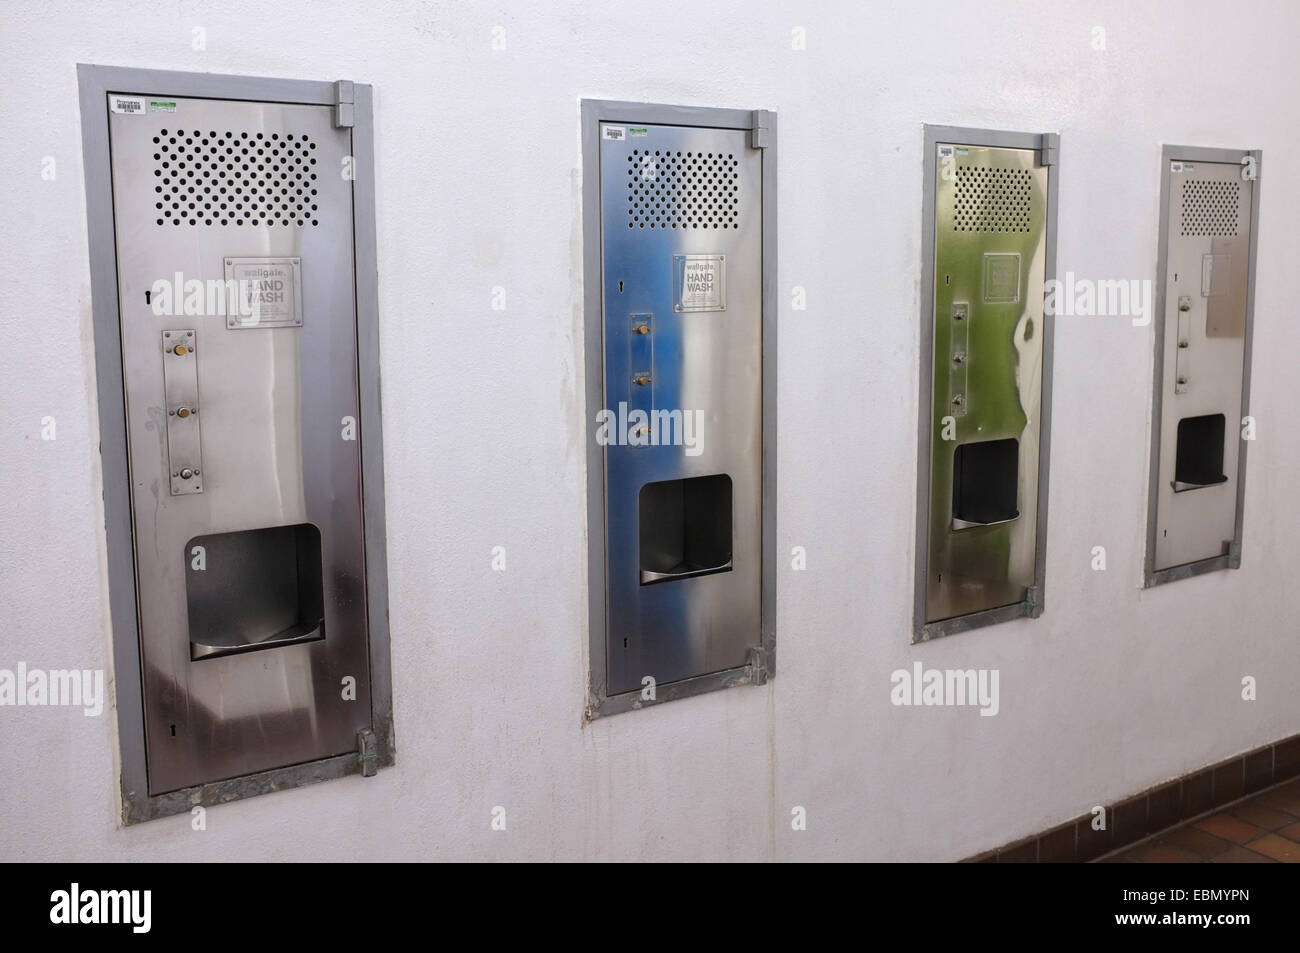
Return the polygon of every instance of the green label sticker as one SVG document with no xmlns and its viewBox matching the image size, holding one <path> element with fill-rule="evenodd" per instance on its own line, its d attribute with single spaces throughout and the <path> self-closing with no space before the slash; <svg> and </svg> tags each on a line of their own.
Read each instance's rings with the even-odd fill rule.
<svg viewBox="0 0 1300 953">
<path fill-rule="evenodd" d="M 630 137 L 644 137 L 648 136 L 648 128 L 644 127 L 629 127 L 628 133 Z"/>
<path fill-rule="evenodd" d="M 178 104 L 174 101 L 151 101 L 149 103 L 149 110 L 152 112 L 175 112 Z"/>
</svg>

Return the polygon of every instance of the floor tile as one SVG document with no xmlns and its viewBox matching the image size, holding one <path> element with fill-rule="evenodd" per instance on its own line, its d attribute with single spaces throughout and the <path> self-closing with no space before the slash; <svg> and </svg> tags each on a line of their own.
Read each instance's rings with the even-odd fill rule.
<svg viewBox="0 0 1300 953">
<path fill-rule="evenodd" d="M 1300 863 L 1300 843 L 1271 833 L 1244 845 L 1249 849 L 1266 855 L 1280 861 L 1290 863 Z"/>
<path fill-rule="evenodd" d="M 1276 863 L 1276 860 L 1240 845 L 1233 845 L 1228 851 L 1215 857 L 1211 862 L 1216 863 Z"/>
<path fill-rule="evenodd" d="M 1152 838 L 1108 856 L 1102 863 L 1253 863 L 1300 862 L 1300 778 L 1247 798 L 1221 811 L 1182 825 L 1155 832 Z M 1081 826 L 1085 821 L 1076 824 L 1079 841 L 1077 856 L 1082 860 L 1101 852 L 1113 831 L 1094 832 Z M 1183 781 L 1184 794 L 1196 782 Z M 1066 850 L 1051 850 L 1048 855 L 1069 854 Z M 1039 843 L 1039 858 L 1044 859 L 1043 844 Z M 1060 847 L 1067 847 L 1068 837 L 1062 837 Z M 1158 816 L 1169 816 L 1163 809 Z M 1157 789 L 1149 798 L 1164 790 Z M 1122 838 L 1115 838 L 1122 846 Z"/>
<path fill-rule="evenodd" d="M 1288 812 L 1282 811 L 1257 803 L 1252 800 L 1235 806 L 1229 809 L 1228 813 L 1239 819 L 1268 831 L 1274 831 L 1300 820 Z"/>
<path fill-rule="evenodd" d="M 1300 779 L 1272 789 L 1261 794 L 1256 800 L 1260 804 L 1300 816 Z"/>
<path fill-rule="evenodd" d="M 1222 854 L 1234 846 L 1233 842 L 1209 833 L 1192 826 L 1184 826 L 1165 833 L 1159 836 L 1158 841 L 1178 849 L 1188 851 L 1204 859 L 1210 859 Z"/>
<path fill-rule="evenodd" d="M 1194 827 L 1226 840 L 1238 843 L 1245 843 L 1258 837 L 1268 832 L 1258 827 L 1224 813 L 1220 813 L 1202 819 L 1194 823 Z"/>
<path fill-rule="evenodd" d="M 1295 841 L 1300 842 L 1300 822 L 1285 827 L 1276 831 L 1279 835 Z"/>
<path fill-rule="evenodd" d="M 1149 842 L 1127 852 L 1136 860 L 1143 862 L 1156 863 L 1197 863 L 1204 862 L 1202 857 L 1189 851 L 1158 842 Z"/>
</svg>

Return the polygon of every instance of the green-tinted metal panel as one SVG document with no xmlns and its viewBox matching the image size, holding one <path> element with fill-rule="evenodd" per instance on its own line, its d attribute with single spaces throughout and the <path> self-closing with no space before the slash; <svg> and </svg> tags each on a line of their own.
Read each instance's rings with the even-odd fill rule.
<svg viewBox="0 0 1300 953">
<path fill-rule="evenodd" d="M 1034 583 L 1042 387 L 1046 216 L 1049 172 L 1033 150 L 940 144 L 936 166 L 933 383 L 928 578 L 926 592 L 927 623 L 1021 602 Z M 955 465 L 958 448 L 965 445 L 960 471 Z"/>
</svg>

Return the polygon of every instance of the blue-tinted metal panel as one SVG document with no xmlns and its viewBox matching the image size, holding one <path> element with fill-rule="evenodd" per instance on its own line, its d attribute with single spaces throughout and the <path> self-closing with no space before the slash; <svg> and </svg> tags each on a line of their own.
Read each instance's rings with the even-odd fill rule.
<svg viewBox="0 0 1300 953">
<path fill-rule="evenodd" d="M 611 414 L 604 453 L 605 481 L 608 693 L 612 695 L 641 689 L 645 675 L 661 684 L 745 665 L 747 648 L 761 642 L 762 278 L 762 152 L 749 147 L 748 131 L 681 126 L 600 124 L 605 409 Z M 638 517 L 643 486 L 667 481 L 684 481 L 652 491 L 654 519 Z"/>
</svg>

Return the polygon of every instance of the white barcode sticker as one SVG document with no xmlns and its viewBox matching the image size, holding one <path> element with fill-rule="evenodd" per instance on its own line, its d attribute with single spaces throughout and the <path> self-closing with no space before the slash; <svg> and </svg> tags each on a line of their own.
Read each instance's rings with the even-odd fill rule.
<svg viewBox="0 0 1300 953">
<path fill-rule="evenodd" d="M 1170 167 L 1172 172 L 1177 173 L 1183 171 L 1184 167 L 1184 163 L 1179 161 L 1172 161 Z"/>
<path fill-rule="evenodd" d="M 626 128 L 619 126 L 603 126 L 603 139 L 619 141 L 626 139 Z"/>
<path fill-rule="evenodd" d="M 939 145 L 937 151 L 939 158 L 949 158 L 953 156 L 953 145 Z"/>
<path fill-rule="evenodd" d="M 132 97 L 113 95 L 110 98 L 110 108 L 113 113 L 136 115 L 143 115 L 146 111 L 145 100 L 140 97 Z"/>
</svg>

